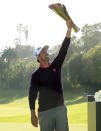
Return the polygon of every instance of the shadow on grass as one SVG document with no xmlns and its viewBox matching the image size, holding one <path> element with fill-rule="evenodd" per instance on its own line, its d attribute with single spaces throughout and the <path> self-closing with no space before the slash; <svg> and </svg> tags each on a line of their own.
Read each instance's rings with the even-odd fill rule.
<svg viewBox="0 0 101 131">
<path fill-rule="evenodd" d="M 0 88 L 0 104 L 4 104 L 12 102 L 15 100 L 28 96 L 28 90 L 26 89 L 21 90 L 23 89 L 20 90 L 19 88 L 18 90 L 10 89 L 6 90 L 8 89 L 3 89 L 2 91 Z"/>
<path fill-rule="evenodd" d="M 72 101 L 73 100 L 69 101 L 65 100 L 65 104 L 68 105 L 78 104 L 82 103 L 87 102 L 87 98 L 83 97 L 82 98 Z"/>
<path fill-rule="evenodd" d="M 20 99 L 24 97 L 28 96 L 29 90 L 27 89 L 20 89 L 22 90 L 18 89 L 19 90 L 10 89 L 6 90 L 8 89 L 4 90 L 5 89 L 1 90 L 0 88 L 0 104 L 4 104 L 12 102 L 18 99 Z M 87 102 L 87 97 L 85 97 L 83 92 L 81 91 L 75 90 L 71 90 L 73 91 L 64 91 L 65 104 L 68 105 L 79 104 L 80 103 Z"/>
<path fill-rule="evenodd" d="M 82 91 L 75 90 L 71 90 L 73 91 L 66 91 L 64 92 L 65 104 L 68 105 L 78 104 L 83 103 L 88 101 L 87 95 L 81 90 Z"/>
</svg>

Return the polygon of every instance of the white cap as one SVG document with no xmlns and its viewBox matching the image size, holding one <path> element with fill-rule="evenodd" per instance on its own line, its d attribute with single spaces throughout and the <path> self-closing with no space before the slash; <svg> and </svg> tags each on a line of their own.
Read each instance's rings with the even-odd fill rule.
<svg viewBox="0 0 101 131">
<path fill-rule="evenodd" d="M 36 61 L 40 53 L 43 49 L 47 51 L 49 47 L 50 46 L 45 45 L 47 46 L 41 47 L 39 47 L 33 51 L 33 56 L 35 59 Z"/>
</svg>

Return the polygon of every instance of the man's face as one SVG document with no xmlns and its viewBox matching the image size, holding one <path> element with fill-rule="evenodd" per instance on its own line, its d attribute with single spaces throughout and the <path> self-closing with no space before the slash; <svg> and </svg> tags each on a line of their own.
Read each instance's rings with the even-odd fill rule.
<svg viewBox="0 0 101 131">
<path fill-rule="evenodd" d="M 50 57 L 49 59 L 49 55 L 45 49 L 43 49 L 40 53 L 38 57 L 39 62 L 40 60 L 43 61 L 48 61 L 49 63 Z"/>
</svg>

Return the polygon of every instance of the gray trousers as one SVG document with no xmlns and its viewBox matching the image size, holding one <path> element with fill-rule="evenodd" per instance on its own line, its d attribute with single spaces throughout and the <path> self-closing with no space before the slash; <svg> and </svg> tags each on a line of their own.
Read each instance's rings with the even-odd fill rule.
<svg viewBox="0 0 101 131">
<path fill-rule="evenodd" d="M 63 106 L 61 106 L 47 110 L 47 111 L 40 112 L 39 111 L 38 116 L 40 127 L 40 131 L 69 131 L 68 122 L 67 113 L 67 109 L 65 105 Z"/>
</svg>

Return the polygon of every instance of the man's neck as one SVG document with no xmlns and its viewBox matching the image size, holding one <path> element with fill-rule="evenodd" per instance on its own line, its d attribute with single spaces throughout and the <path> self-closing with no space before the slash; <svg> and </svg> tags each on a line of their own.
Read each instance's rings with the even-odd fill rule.
<svg viewBox="0 0 101 131">
<path fill-rule="evenodd" d="M 50 65 L 50 63 L 48 62 L 41 62 L 40 65 L 40 67 L 49 67 Z"/>
</svg>

